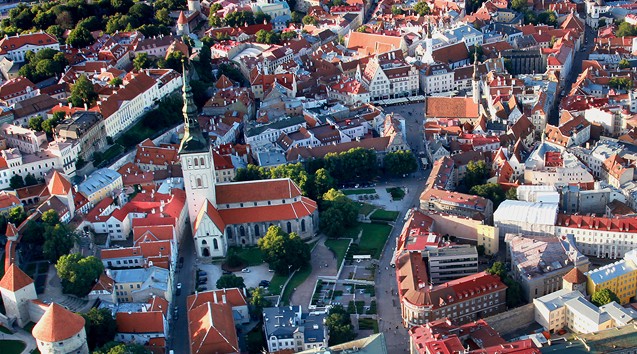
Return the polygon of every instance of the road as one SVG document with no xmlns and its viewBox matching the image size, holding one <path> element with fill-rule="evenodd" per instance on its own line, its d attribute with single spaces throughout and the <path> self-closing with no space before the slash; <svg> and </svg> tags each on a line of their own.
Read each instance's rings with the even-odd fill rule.
<svg viewBox="0 0 637 354">
<path fill-rule="evenodd" d="M 414 153 L 418 154 L 424 152 L 424 140 L 422 127 L 424 123 L 424 110 L 425 106 L 423 102 L 403 105 L 387 106 L 383 108 L 386 114 L 393 113 L 399 114 L 404 117 L 406 121 L 407 141 Z"/>
<path fill-rule="evenodd" d="M 168 348 L 173 349 L 175 353 L 190 353 L 188 328 L 186 308 L 186 297 L 194 291 L 194 280 L 195 258 L 194 244 L 190 224 L 187 224 L 184 233 L 183 240 L 180 247 L 179 256 L 184 256 L 184 262 L 181 268 L 177 267 L 174 284 L 175 288 L 177 283 L 182 283 L 181 294 L 178 296 L 174 293 L 172 306 L 169 315 L 171 319 L 171 335 L 169 335 Z M 177 322 L 173 320 L 175 306 L 178 306 L 178 317 Z"/>
<path fill-rule="evenodd" d="M 581 47 L 585 49 L 576 52 L 571 70 L 567 76 L 562 91 L 564 95 L 568 95 L 574 82 L 582 71 L 582 61 L 588 59 L 588 55 L 593 49 L 597 32 L 590 27 L 586 26 L 585 40 Z M 557 125 L 559 121 L 559 106 L 562 96 L 556 98 L 556 102 L 548 117 L 548 124 Z"/>
</svg>

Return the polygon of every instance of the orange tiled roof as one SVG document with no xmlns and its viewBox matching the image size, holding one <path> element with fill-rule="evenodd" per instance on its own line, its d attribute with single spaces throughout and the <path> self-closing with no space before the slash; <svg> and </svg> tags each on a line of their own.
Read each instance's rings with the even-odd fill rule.
<svg viewBox="0 0 637 354">
<path fill-rule="evenodd" d="M 192 309 L 208 302 L 217 303 L 226 303 L 233 307 L 248 305 L 245 297 L 241 290 L 237 288 L 229 288 L 231 289 L 212 290 L 203 292 L 199 292 L 187 297 L 187 309 Z"/>
<path fill-rule="evenodd" d="M 229 305 L 225 304 L 215 304 L 209 302 L 188 310 L 188 323 L 191 348 L 191 353 L 239 353 L 238 340 L 234 324 L 233 313 Z"/>
<path fill-rule="evenodd" d="M 146 333 L 164 333 L 164 328 L 163 313 L 160 311 L 152 311 L 150 312 L 133 312 L 129 313 L 125 312 L 119 312 L 116 314 L 117 330 L 120 333 L 137 333 L 141 334 Z"/>
<path fill-rule="evenodd" d="M 16 50 L 27 44 L 38 46 L 39 45 L 51 45 L 59 42 L 54 36 L 47 33 L 33 33 L 31 34 L 26 34 L 3 38 L 0 42 L 0 54 L 6 54 L 11 51 Z"/>
<path fill-rule="evenodd" d="M 23 288 L 28 285 L 33 283 L 33 280 L 25 273 L 13 262 L 0 281 L 0 288 L 2 288 L 14 292 Z"/>
<path fill-rule="evenodd" d="M 226 204 L 248 202 L 274 200 L 279 200 L 300 197 L 302 193 L 299 187 L 290 179 L 274 179 L 272 180 L 262 180 L 242 182 L 238 182 L 227 184 L 219 184 L 216 186 L 217 204 Z"/>
<path fill-rule="evenodd" d="M 238 209 L 227 209 L 219 210 L 219 213 L 226 224 L 238 224 L 273 221 L 278 220 L 287 220 L 298 219 L 312 214 L 317 208 L 317 203 L 308 198 L 301 196 L 301 201 L 292 203 L 267 206 L 249 207 Z"/>
<path fill-rule="evenodd" d="M 71 184 L 61 173 L 54 169 L 51 179 L 48 184 L 48 188 L 51 195 L 67 195 L 72 188 Z"/>
<path fill-rule="evenodd" d="M 52 303 L 41 318 L 33 328 L 32 333 L 36 340 L 47 342 L 58 342 L 63 341 L 77 335 L 80 331 L 84 330 L 85 321 L 83 317 L 68 310 L 56 303 Z"/>
<path fill-rule="evenodd" d="M 446 118 L 465 118 L 476 119 L 479 115 L 479 109 L 478 104 L 474 103 L 471 98 L 461 97 L 427 97 L 426 114 L 427 117 Z"/>
</svg>

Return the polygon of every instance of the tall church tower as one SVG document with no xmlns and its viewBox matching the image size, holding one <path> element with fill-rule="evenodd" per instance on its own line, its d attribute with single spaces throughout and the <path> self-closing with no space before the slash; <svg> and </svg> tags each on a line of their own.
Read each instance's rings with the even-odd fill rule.
<svg viewBox="0 0 637 354">
<path fill-rule="evenodd" d="M 184 134 L 178 151 L 181 162 L 190 219 L 193 224 L 200 210 L 208 200 L 214 206 L 216 206 L 215 173 L 212 151 L 208 140 L 202 132 L 197 119 L 197 109 L 194 103 L 192 90 L 189 84 L 188 72 L 184 68 L 183 73 L 183 96 L 184 104 L 183 108 L 184 124 Z"/>
<path fill-rule="evenodd" d="M 422 57 L 422 62 L 426 64 L 432 64 L 436 61 L 433 58 L 433 43 L 432 34 L 433 30 L 431 25 L 430 20 L 428 20 L 427 27 L 427 37 L 425 41 L 425 53 L 423 59 Z"/>
<path fill-rule="evenodd" d="M 477 52 L 475 52 L 474 55 L 474 69 L 472 81 L 473 97 L 473 102 L 477 104 L 479 103 L 481 95 L 480 88 L 480 82 L 478 72 L 478 61 Z"/>
</svg>

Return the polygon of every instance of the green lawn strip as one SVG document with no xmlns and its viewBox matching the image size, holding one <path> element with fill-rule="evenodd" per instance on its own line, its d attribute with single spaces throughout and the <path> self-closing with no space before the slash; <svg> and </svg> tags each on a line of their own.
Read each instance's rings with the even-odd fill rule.
<svg viewBox="0 0 637 354">
<path fill-rule="evenodd" d="M 397 211 L 389 211 L 381 209 L 376 209 L 378 210 L 374 211 L 370 217 L 371 220 L 388 221 L 395 221 L 399 214 L 399 212 Z"/>
<path fill-rule="evenodd" d="M 243 248 L 233 247 L 228 251 L 232 252 L 238 256 L 246 266 L 256 266 L 261 264 L 264 262 L 263 258 L 263 254 L 258 247 L 249 247 Z"/>
<path fill-rule="evenodd" d="M 306 267 L 299 270 L 293 275 L 285 289 L 284 293 L 282 295 L 281 304 L 288 304 L 291 296 L 294 291 L 294 289 L 301 285 L 305 281 L 312 271 L 312 267 L 308 264 Z"/>
<path fill-rule="evenodd" d="M 351 239 L 347 238 L 343 238 L 339 239 L 329 239 L 325 241 L 325 246 L 333 252 L 334 252 L 338 262 L 337 265 L 337 269 L 341 265 L 343 260 L 345 257 L 349 243 L 350 243 Z"/>
<path fill-rule="evenodd" d="M 0 340 L 0 348 L 2 348 L 2 353 L 5 354 L 20 354 L 25 349 L 26 345 L 24 342 L 17 340 Z"/>
<path fill-rule="evenodd" d="M 285 282 L 287 280 L 287 276 L 275 274 L 271 280 L 270 279 L 270 284 L 268 288 L 270 294 L 273 295 L 280 295 L 281 293 L 281 287 Z"/>
<path fill-rule="evenodd" d="M 359 321 L 359 329 L 362 330 L 374 330 L 374 334 L 379 332 L 378 326 L 378 322 L 374 319 L 370 318 L 360 318 Z"/>
<path fill-rule="evenodd" d="M 12 332 L 6 328 L 2 326 L 0 326 L 0 332 L 7 334 L 12 334 Z"/>
<path fill-rule="evenodd" d="M 342 190 L 343 194 L 348 195 L 355 195 L 372 194 L 376 194 L 376 190 L 374 189 L 348 189 L 346 190 Z"/>
<path fill-rule="evenodd" d="M 355 226 L 345 229 L 343 234 L 341 238 L 351 238 L 355 240 L 357 239 L 359 234 L 362 229 L 361 223 L 357 223 Z"/>
<path fill-rule="evenodd" d="M 379 259 L 388 236 L 391 231 L 391 226 L 383 224 L 375 224 L 361 224 L 360 227 L 362 228 L 363 232 L 362 236 L 359 242 L 360 249 L 358 253 L 361 254 L 370 254 L 374 259 Z"/>
<path fill-rule="evenodd" d="M 365 215 L 365 216 L 369 214 L 377 208 L 376 206 L 366 203 L 358 203 L 359 207 L 360 207 L 359 212 L 359 214 Z"/>
</svg>

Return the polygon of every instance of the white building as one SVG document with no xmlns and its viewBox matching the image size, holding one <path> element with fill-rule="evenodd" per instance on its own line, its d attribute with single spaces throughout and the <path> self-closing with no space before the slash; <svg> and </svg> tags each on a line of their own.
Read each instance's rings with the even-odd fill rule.
<svg viewBox="0 0 637 354">
<path fill-rule="evenodd" d="M 494 224 L 499 229 L 500 235 L 503 239 L 507 233 L 522 234 L 530 236 L 552 234 L 554 233 L 554 227 L 558 212 L 559 206 L 557 203 L 539 203 L 511 200 L 504 200 L 493 214 Z"/>
<path fill-rule="evenodd" d="M 450 70 L 445 64 L 434 64 L 430 65 L 427 65 L 423 68 L 419 70 L 420 86 L 425 95 L 435 93 L 439 93 L 452 91 L 455 86 L 455 82 L 454 71 Z"/>
<path fill-rule="evenodd" d="M 372 101 L 394 98 L 413 96 L 418 94 L 419 90 L 419 73 L 415 66 L 410 65 L 404 62 L 402 51 L 399 49 L 393 51 L 374 56 L 369 61 L 363 70 L 357 69 L 355 78 L 365 86 L 369 92 Z"/>
<path fill-rule="evenodd" d="M 596 332 L 611 328 L 623 326 L 632 322 L 637 318 L 637 312 L 631 309 L 627 309 L 622 307 L 615 302 L 603 306 L 598 308 L 587 300 L 581 292 L 564 289 L 533 300 L 535 311 L 535 320 L 547 330 L 552 333 L 564 328 L 568 328 L 574 332 L 583 334 Z"/>
<path fill-rule="evenodd" d="M 271 15 L 271 18 L 275 18 L 279 16 L 287 15 L 291 15 L 291 11 L 287 2 L 283 0 L 258 0 L 252 4 L 251 2 L 252 11 L 256 12 L 260 11 L 267 15 Z"/>
<path fill-rule="evenodd" d="M 25 34 L 2 38 L 4 39 L 0 40 L 0 59 L 7 58 L 17 63 L 25 62 L 25 56 L 28 51 L 36 53 L 41 50 L 48 48 L 59 51 L 60 49 L 59 43 L 56 37 L 47 33 L 40 32 L 38 33 Z"/>
<path fill-rule="evenodd" d="M 263 325 L 269 352 L 275 352 L 290 349 L 296 352 L 311 349 L 327 347 L 328 343 L 328 336 L 327 327 L 324 325 L 325 313 L 302 313 L 302 306 L 290 306 L 288 307 L 273 307 L 263 309 Z"/>
</svg>

